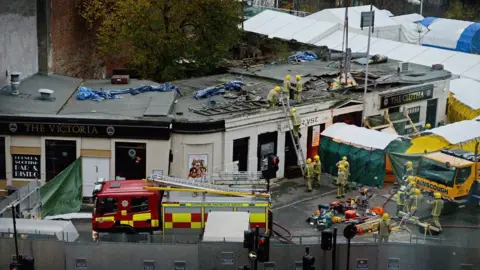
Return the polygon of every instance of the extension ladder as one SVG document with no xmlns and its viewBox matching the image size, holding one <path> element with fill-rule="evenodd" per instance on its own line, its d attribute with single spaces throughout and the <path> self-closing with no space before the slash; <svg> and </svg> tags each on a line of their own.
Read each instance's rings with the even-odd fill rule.
<svg viewBox="0 0 480 270">
<path fill-rule="evenodd" d="M 283 94 L 283 91 L 281 94 L 281 101 L 282 105 L 288 125 L 289 131 L 294 149 L 297 156 L 297 160 L 299 164 L 302 174 L 302 176 L 305 176 L 306 162 L 305 156 L 302 149 L 300 145 L 300 139 L 298 135 L 298 131 L 295 135 L 293 129 L 293 123 L 291 117 L 290 118 L 291 109 L 289 101 Z"/>
<path fill-rule="evenodd" d="M 194 189 L 208 191 L 216 191 L 234 193 L 253 193 L 251 194 L 260 193 L 264 193 L 264 189 L 260 189 L 240 187 L 233 187 L 214 185 L 209 183 L 197 181 L 195 180 L 172 177 L 162 175 L 152 174 L 146 180 L 169 186 L 173 186 L 190 189 Z"/>
<path fill-rule="evenodd" d="M 266 179 L 261 179 L 263 173 L 256 171 L 246 171 L 230 172 L 224 171 L 216 175 L 211 175 L 210 178 L 211 183 L 215 185 L 235 185 L 254 186 L 258 186 L 267 185 Z"/>
</svg>

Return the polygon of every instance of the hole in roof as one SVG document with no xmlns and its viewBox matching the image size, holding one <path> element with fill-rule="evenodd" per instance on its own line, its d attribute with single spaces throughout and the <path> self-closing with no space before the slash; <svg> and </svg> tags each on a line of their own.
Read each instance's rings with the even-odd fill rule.
<svg viewBox="0 0 480 270">
<path fill-rule="evenodd" d="M 110 188 L 119 188 L 121 184 L 119 183 L 112 183 L 110 186 Z"/>
<path fill-rule="evenodd" d="M 424 73 L 413 73 L 409 74 L 405 74 L 404 76 L 413 77 L 418 77 L 423 76 L 426 74 Z"/>
</svg>

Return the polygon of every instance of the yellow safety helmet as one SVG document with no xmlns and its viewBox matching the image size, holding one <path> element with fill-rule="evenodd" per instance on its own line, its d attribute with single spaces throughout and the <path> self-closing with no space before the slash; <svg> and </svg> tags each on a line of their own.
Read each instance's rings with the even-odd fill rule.
<svg viewBox="0 0 480 270">
<path fill-rule="evenodd" d="M 292 79 L 291 78 L 291 76 L 290 75 L 286 75 L 285 79 L 288 80 Z"/>
<path fill-rule="evenodd" d="M 412 167 L 413 165 L 414 164 L 410 161 L 407 162 L 407 167 Z"/>
<path fill-rule="evenodd" d="M 281 88 L 278 86 L 276 86 L 275 89 L 278 93 L 279 92 L 281 91 Z"/>
<path fill-rule="evenodd" d="M 416 187 L 416 182 L 414 181 L 411 182 L 412 186 L 412 187 Z"/>
<path fill-rule="evenodd" d="M 301 76 L 300 75 L 296 75 L 296 79 L 297 81 L 301 80 Z"/>
<path fill-rule="evenodd" d="M 384 213 L 382 217 L 383 220 L 388 220 L 390 218 L 388 213 Z"/>
<path fill-rule="evenodd" d="M 306 160 L 307 164 L 309 164 L 313 161 L 309 158 Z"/>
<path fill-rule="evenodd" d="M 442 197 L 441 194 L 442 193 L 436 192 L 435 191 L 434 196 L 436 199 L 440 199 Z"/>
<path fill-rule="evenodd" d="M 347 161 L 348 160 L 346 156 L 343 156 L 342 160 Z"/>
<path fill-rule="evenodd" d="M 315 155 L 314 159 L 317 161 L 321 160 L 320 159 L 319 155 Z"/>
<path fill-rule="evenodd" d="M 291 108 L 291 112 L 294 113 L 296 112 L 296 109 L 295 108 Z"/>
<path fill-rule="evenodd" d="M 414 176 L 408 176 L 408 181 L 410 182 L 414 182 L 415 179 Z"/>
<path fill-rule="evenodd" d="M 428 129 L 430 129 L 431 128 L 431 124 L 429 123 L 428 123 L 424 126 Z"/>
<path fill-rule="evenodd" d="M 421 193 L 420 189 L 415 189 L 415 193 L 416 195 L 420 195 Z"/>
</svg>

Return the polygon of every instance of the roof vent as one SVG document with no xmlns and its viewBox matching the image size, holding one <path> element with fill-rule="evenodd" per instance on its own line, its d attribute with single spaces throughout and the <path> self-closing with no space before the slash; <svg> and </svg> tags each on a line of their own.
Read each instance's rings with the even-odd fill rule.
<svg viewBox="0 0 480 270">
<path fill-rule="evenodd" d="M 444 70 L 444 66 L 441 64 L 436 64 L 432 65 L 432 70 Z"/>
<path fill-rule="evenodd" d="M 400 62 L 398 67 L 398 71 L 401 72 L 409 71 L 410 69 L 410 63 L 408 62 Z"/>
<path fill-rule="evenodd" d="M 51 97 L 54 92 L 53 90 L 47 89 L 39 89 L 38 91 L 40 94 L 40 99 L 45 100 L 51 100 L 52 97 Z"/>
<path fill-rule="evenodd" d="M 21 73 L 17 72 L 14 72 L 10 74 L 11 80 L 11 95 L 13 95 L 17 96 L 20 94 L 19 89 L 20 81 L 20 77 Z"/>
</svg>

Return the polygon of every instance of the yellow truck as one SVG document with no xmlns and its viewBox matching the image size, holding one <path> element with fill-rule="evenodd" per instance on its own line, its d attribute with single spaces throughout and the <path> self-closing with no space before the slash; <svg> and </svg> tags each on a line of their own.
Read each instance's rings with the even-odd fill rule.
<svg viewBox="0 0 480 270">
<path fill-rule="evenodd" d="M 480 198 L 478 195 L 478 170 L 480 167 L 477 161 L 475 153 L 468 152 L 460 149 L 454 150 L 444 150 L 424 155 L 420 161 L 418 168 L 416 180 L 419 189 L 429 192 L 440 192 L 445 199 L 461 203 L 469 201 L 477 204 Z"/>
</svg>

